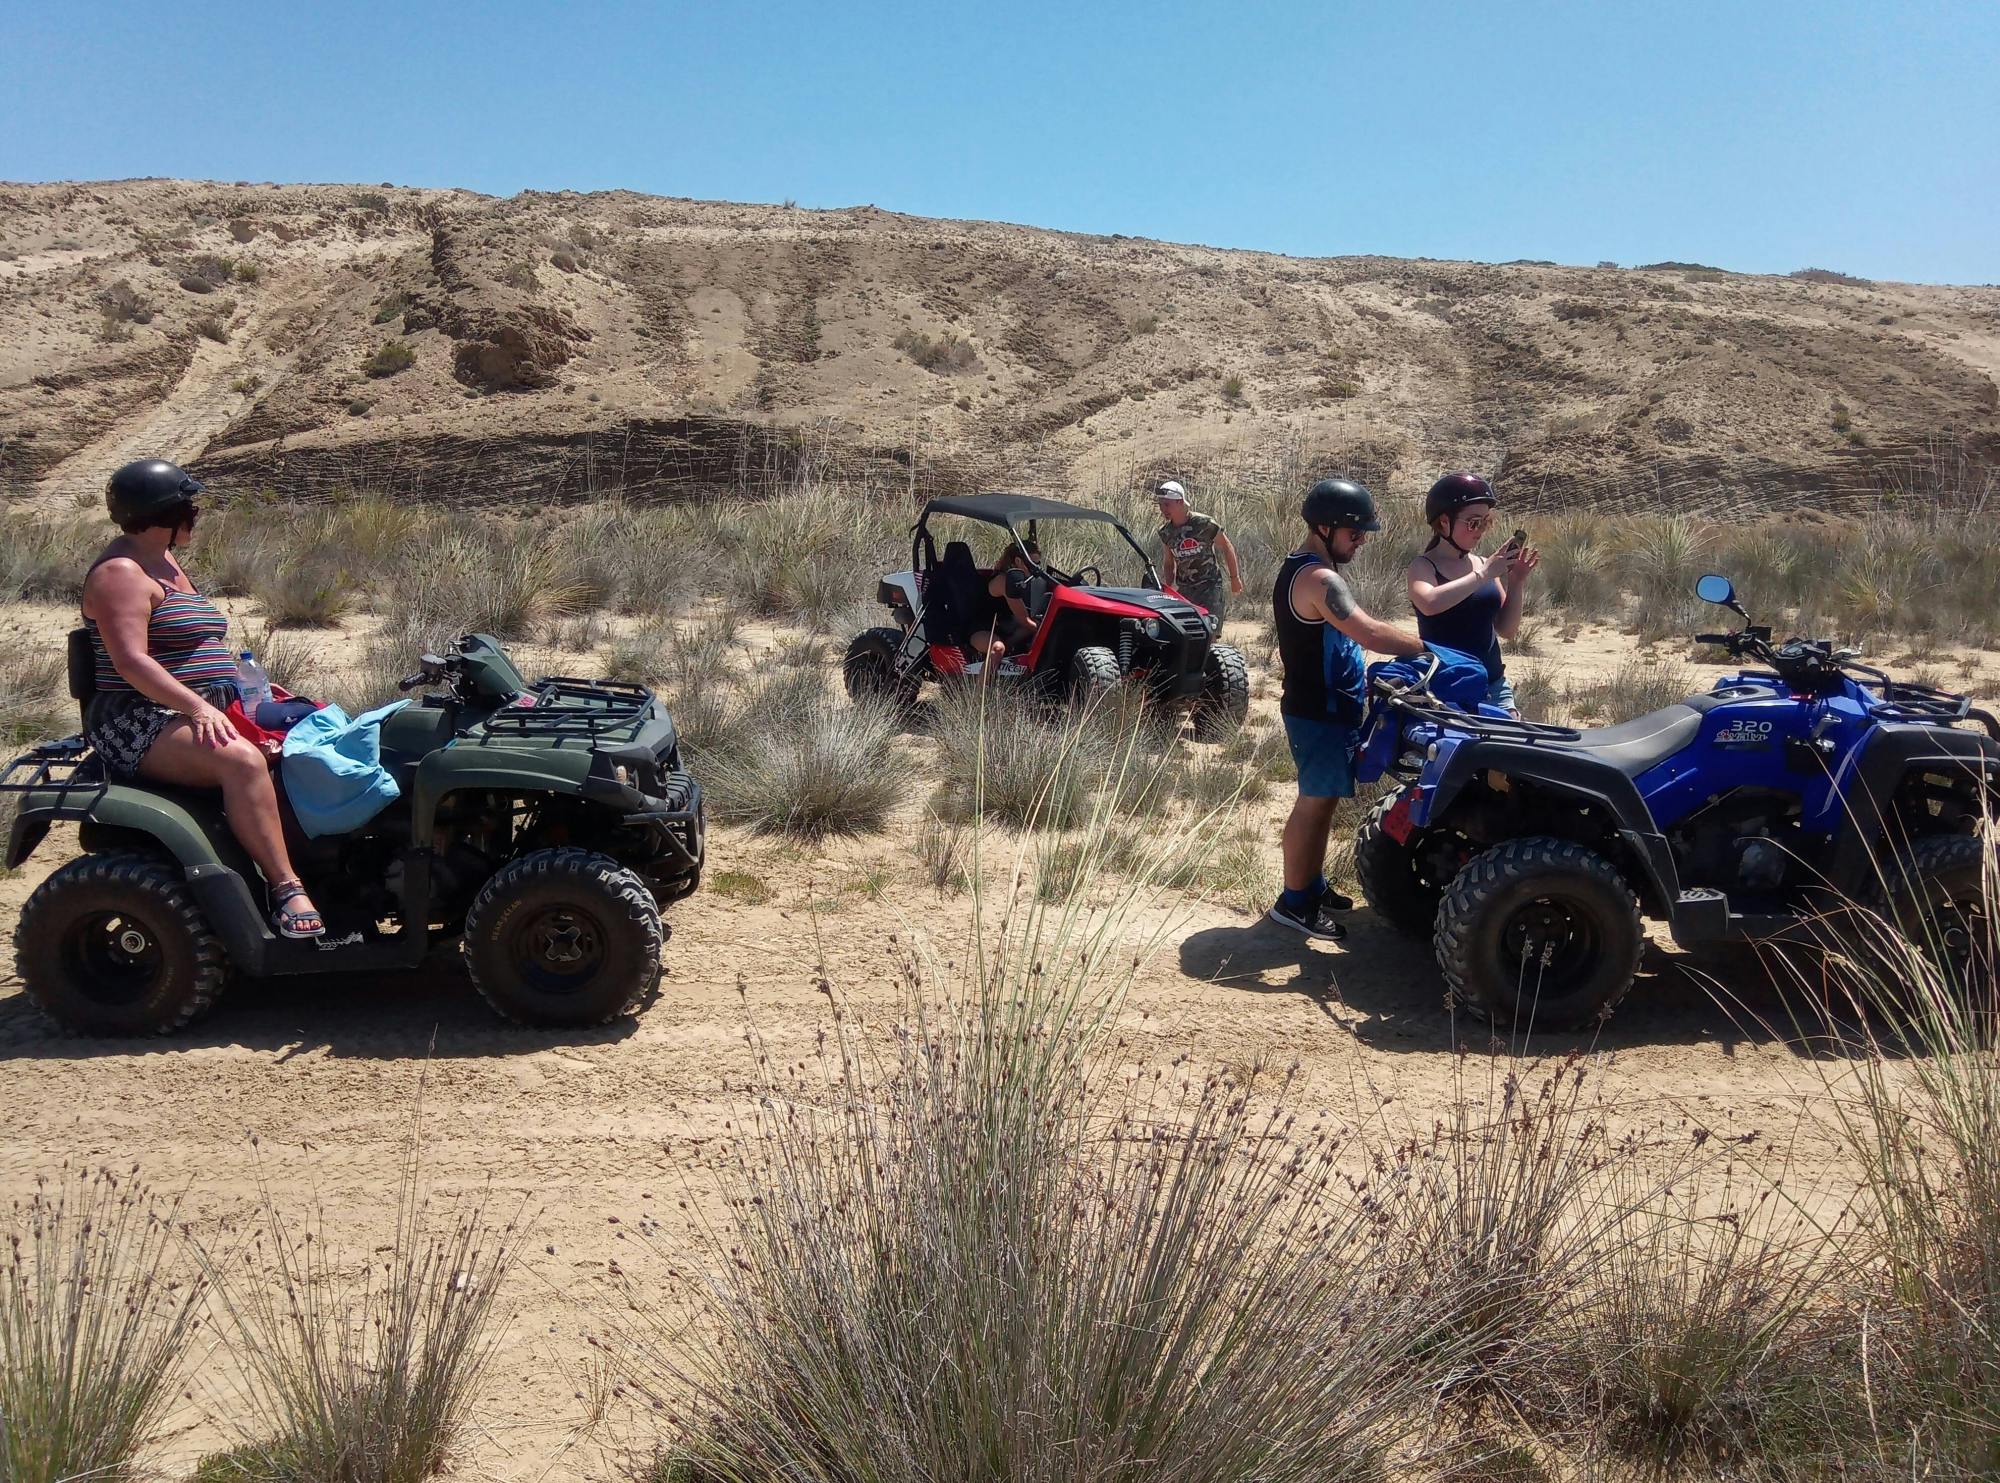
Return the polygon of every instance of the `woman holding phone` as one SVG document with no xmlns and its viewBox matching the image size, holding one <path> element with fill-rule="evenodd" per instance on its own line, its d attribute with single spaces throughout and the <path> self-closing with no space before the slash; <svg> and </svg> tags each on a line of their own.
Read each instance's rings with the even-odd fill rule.
<svg viewBox="0 0 2000 1483">
<path fill-rule="evenodd" d="M 1498 500 L 1488 480 L 1469 471 L 1446 474 L 1432 485 L 1426 497 L 1425 516 L 1432 535 L 1424 551 L 1412 561 L 1405 576 L 1420 636 L 1427 642 L 1484 658 L 1488 677 L 1487 702 L 1518 716 L 1512 687 L 1506 678 L 1500 640 L 1513 640 L 1518 634 L 1526 579 L 1539 564 L 1539 553 L 1527 545 L 1525 531 L 1517 530 L 1493 557 L 1481 557 L 1477 551 L 1492 527 Z"/>
</svg>

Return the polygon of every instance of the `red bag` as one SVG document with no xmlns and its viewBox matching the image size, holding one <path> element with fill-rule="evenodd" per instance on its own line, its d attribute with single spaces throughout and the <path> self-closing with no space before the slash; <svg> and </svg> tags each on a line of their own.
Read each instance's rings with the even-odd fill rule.
<svg viewBox="0 0 2000 1483">
<path fill-rule="evenodd" d="M 285 733 L 262 728 L 246 711 L 239 697 L 231 700 L 224 712 L 239 734 L 259 747 L 268 756 L 275 757 L 281 754 Z M 274 683 L 271 696 L 275 700 L 292 700 L 297 698 Z"/>
</svg>

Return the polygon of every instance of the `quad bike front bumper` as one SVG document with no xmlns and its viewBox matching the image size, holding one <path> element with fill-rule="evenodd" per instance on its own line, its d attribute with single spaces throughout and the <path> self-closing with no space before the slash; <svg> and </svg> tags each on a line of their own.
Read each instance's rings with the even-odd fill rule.
<svg viewBox="0 0 2000 1483">
<path fill-rule="evenodd" d="M 646 780 L 657 792 L 640 787 L 630 775 L 593 775 L 583 783 L 584 796 L 619 816 L 619 823 L 643 838 L 641 873 L 662 882 L 678 882 L 698 877 L 705 857 L 705 813 L 702 789 L 686 771 L 661 772 Z"/>
</svg>

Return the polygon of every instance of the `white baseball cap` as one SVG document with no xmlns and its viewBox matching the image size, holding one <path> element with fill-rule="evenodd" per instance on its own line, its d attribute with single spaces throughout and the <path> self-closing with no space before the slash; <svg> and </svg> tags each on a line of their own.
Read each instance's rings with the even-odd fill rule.
<svg viewBox="0 0 2000 1483">
<path fill-rule="evenodd" d="M 1186 502 L 1187 496 L 1184 487 L 1178 480 L 1167 480 L 1156 486 L 1156 499 L 1160 501 L 1176 500 Z"/>
</svg>

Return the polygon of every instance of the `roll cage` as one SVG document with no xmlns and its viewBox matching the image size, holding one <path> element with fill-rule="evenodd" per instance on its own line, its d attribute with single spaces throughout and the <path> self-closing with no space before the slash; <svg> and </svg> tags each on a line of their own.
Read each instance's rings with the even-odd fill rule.
<svg viewBox="0 0 2000 1483">
<path fill-rule="evenodd" d="M 1146 587 L 1157 590 L 1162 586 L 1158 571 L 1143 548 L 1116 514 L 1040 496 L 1010 493 L 989 493 L 976 495 L 938 498 L 928 502 L 912 529 L 912 569 L 926 573 L 938 566 L 938 552 L 928 524 L 934 515 L 954 515 L 1002 528 L 1036 573 L 1062 587 L 1086 586 L 1081 573 L 1096 571 L 1089 565 L 1072 574 L 1035 559 L 1028 548 L 1037 542 L 1040 520 L 1078 520 L 1110 525 L 1139 558 Z"/>
</svg>

